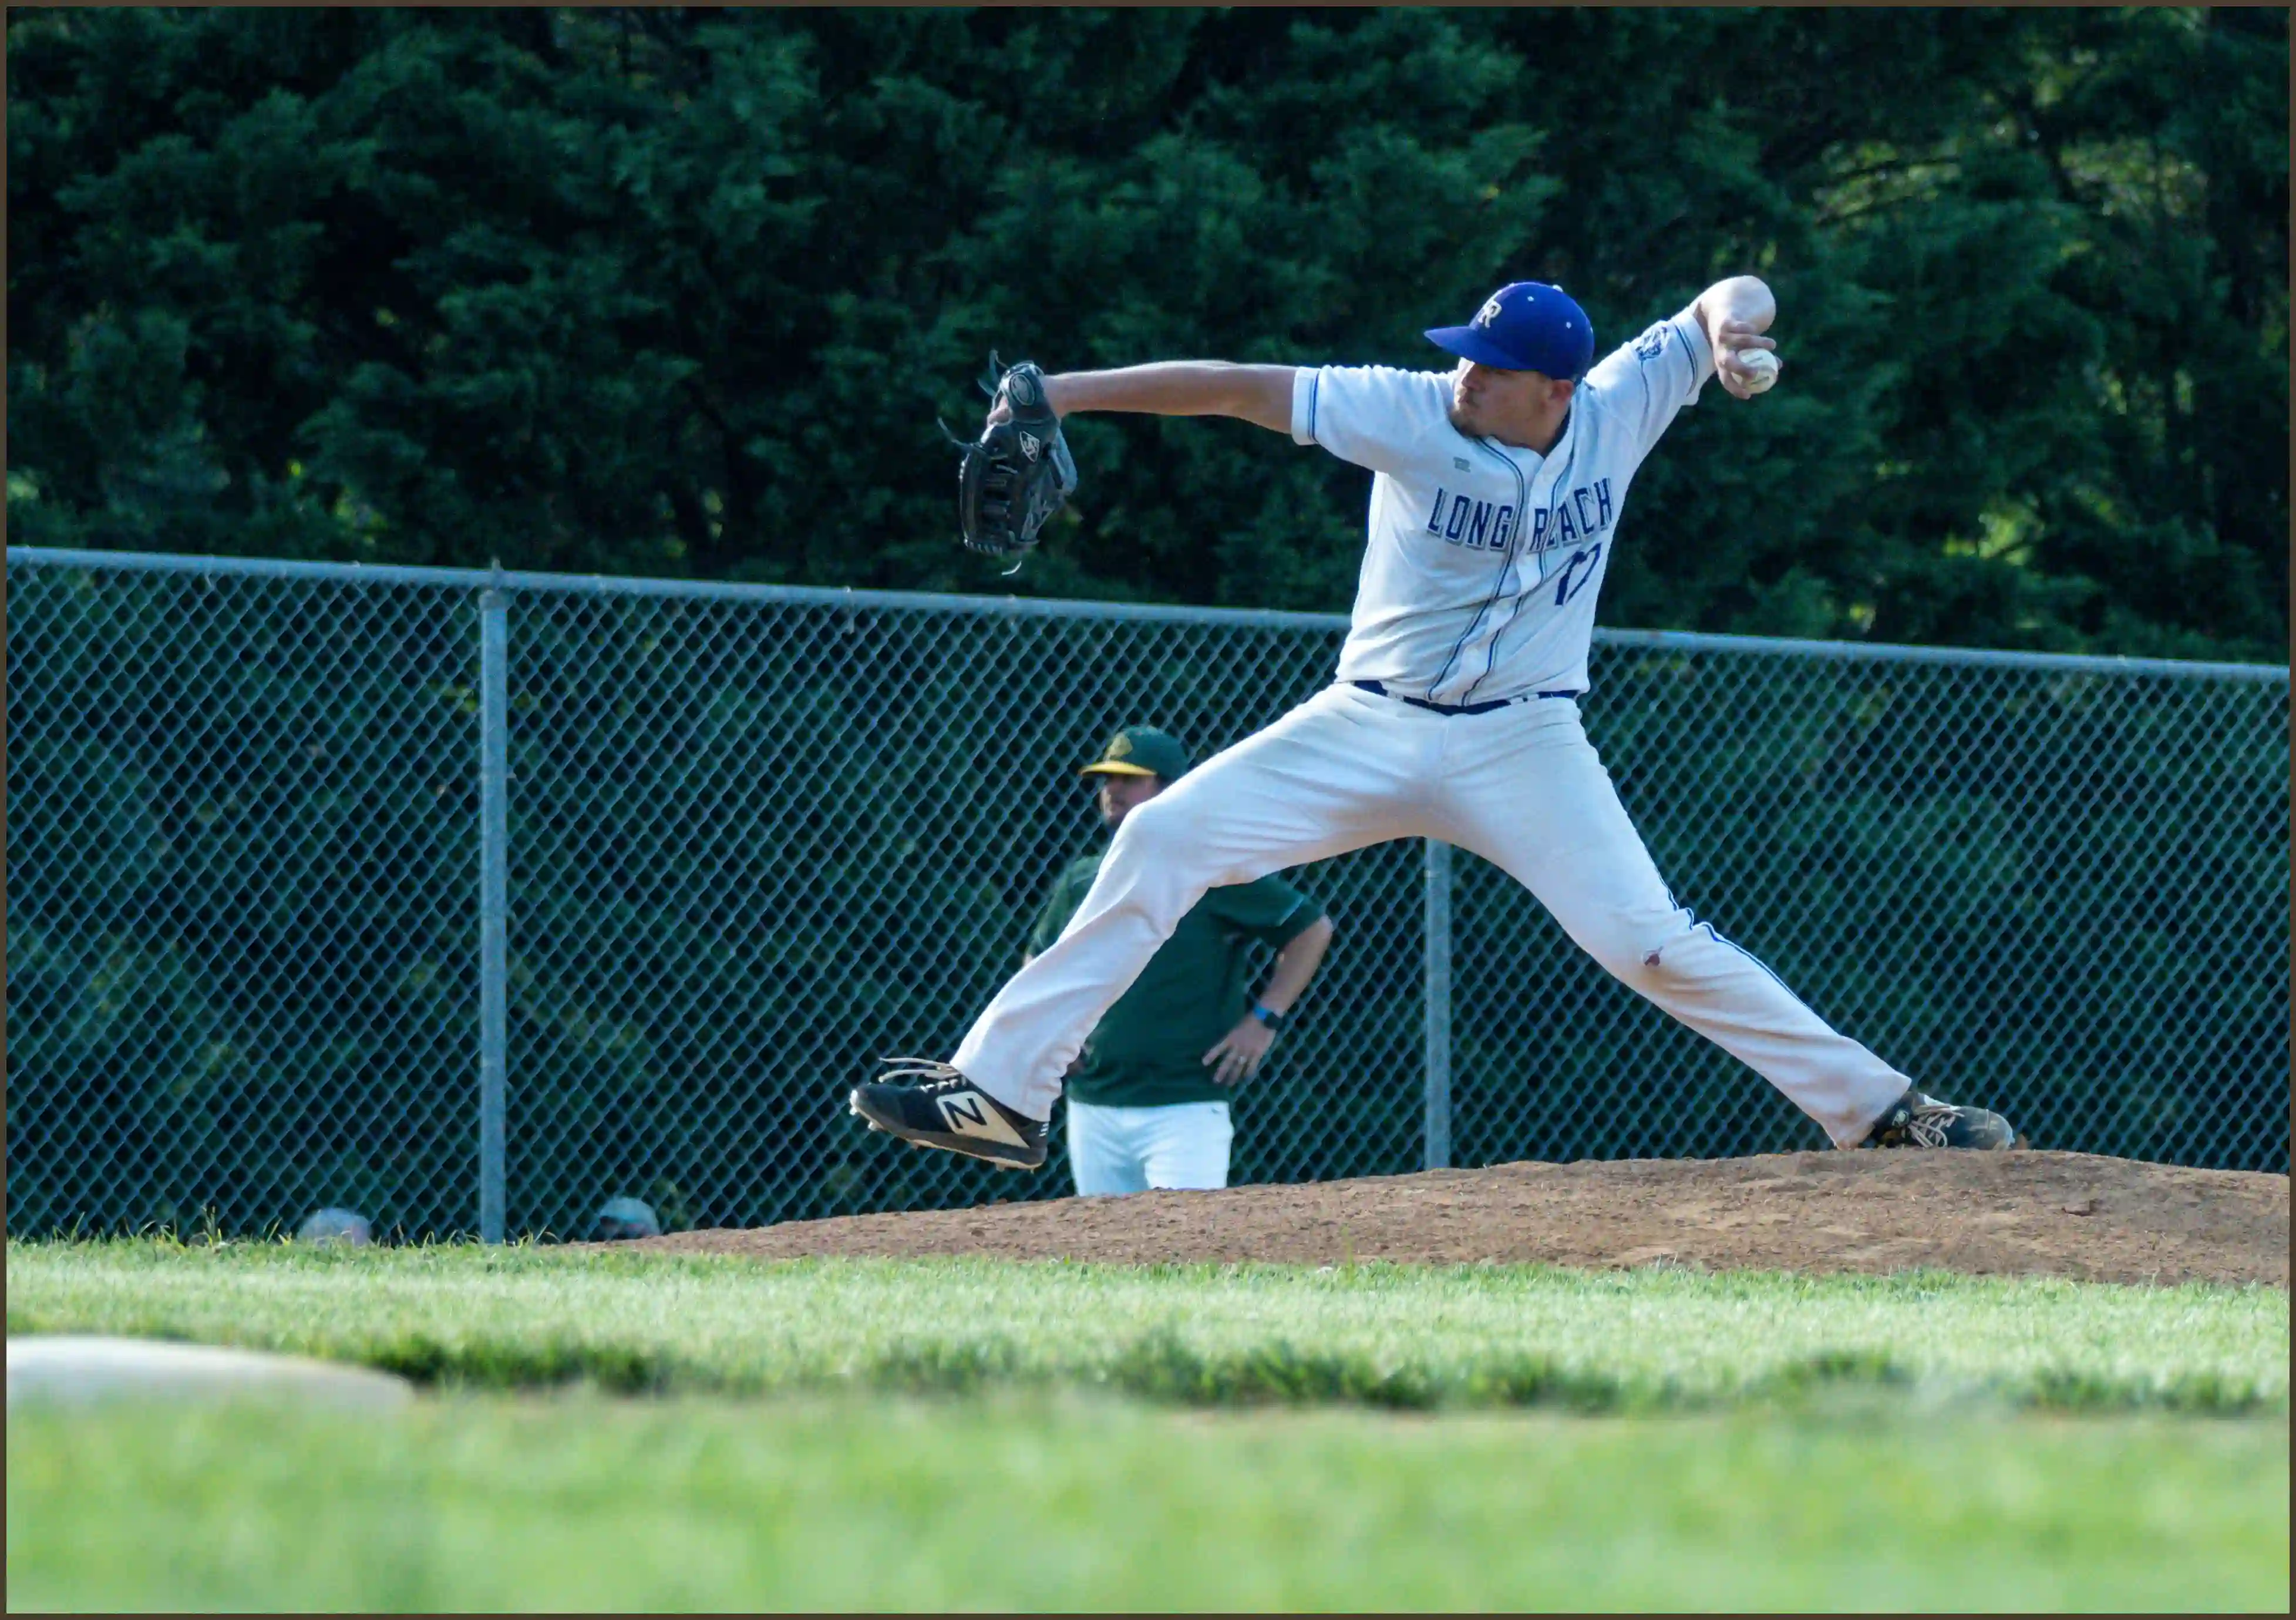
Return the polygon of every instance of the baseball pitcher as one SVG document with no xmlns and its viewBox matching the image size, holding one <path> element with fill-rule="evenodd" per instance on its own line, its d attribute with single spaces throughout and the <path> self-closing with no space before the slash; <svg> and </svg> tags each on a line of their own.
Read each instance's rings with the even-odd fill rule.
<svg viewBox="0 0 2296 1620">
<path fill-rule="evenodd" d="M 1079 1196 L 1116 1195 L 1157 1188 L 1218 1188 L 1227 1185 L 1234 1132 L 1229 1095 L 1234 1086 L 1254 1077 L 1327 951 L 1333 931 L 1320 905 L 1272 874 L 1242 885 L 1209 889 L 1097 1024 L 1064 1080 L 1070 1164 Z M 1177 737 L 1136 724 L 1116 731 L 1082 775 L 1097 782 L 1098 813 L 1111 832 L 1190 770 L 1188 753 Z M 1073 861 L 1056 880 L 1032 933 L 1030 959 L 1054 945 L 1091 888 L 1103 856 L 1095 852 Z M 1255 998 L 1246 993 L 1244 951 L 1254 939 L 1279 952 L 1272 974 Z"/>
<path fill-rule="evenodd" d="M 1439 838 L 1483 856 L 1531 891 L 1576 942 L 1618 979 L 1754 1069 L 1824 1128 L 1834 1145 L 2005 1149 L 2015 1137 L 1997 1114 L 1940 1101 L 1821 1017 L 1764 964 L 1675 900 L 1580 725 L 1595 604 L 1622 529 L 1632 478 L 1677 415 L 1716 381 L 1733 399 L 1750 400 L 1776 379 L 1774 295 L 1759 277 L 1725 279 L 1595 364 L 1595 333 L 1582 308 L 1557 286 L 1517 281 L 1495 292 L 1467 324 L 1425 333 L 1455 364 L 1447 372 L 1178 361 L 1048 377 L 1029 366 L 1003 376 L 983 438 L 967 448 L 959 483 L 967 543 L 1001 552 L 1029 544 L 1077 482 L 1059 419 L 1078 410 L 1234 416 L 1368 469 L 1373 475 L 1359 588 L 1333 683 L 1259 733 L 1217 755 L 1127 818 L 1071 923 L 995 996 L 947 1063 L 904 1060 L 849 1094 L 852 1112 L 896 1137 L 1020 1169 L 1042 1165 L 1050 1108 L 1083 1040 L 1206 891 L 1394 838 Z"/>
</svg>

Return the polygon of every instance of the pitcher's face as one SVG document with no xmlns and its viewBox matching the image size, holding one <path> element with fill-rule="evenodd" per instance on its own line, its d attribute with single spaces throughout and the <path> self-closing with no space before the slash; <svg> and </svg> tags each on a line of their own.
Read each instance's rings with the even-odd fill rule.
<svg viewBox="0 0 2296 1620">
<path fill-rule="evenodd" d="M 1550 378 L 1538 372 L 1504 369 L 1462 358 L 1454 371 L 1450 421 L 1462 433 L 1545 452 L 1551 445 L 1576 388 L 1570 380 Z"/>
</svg>

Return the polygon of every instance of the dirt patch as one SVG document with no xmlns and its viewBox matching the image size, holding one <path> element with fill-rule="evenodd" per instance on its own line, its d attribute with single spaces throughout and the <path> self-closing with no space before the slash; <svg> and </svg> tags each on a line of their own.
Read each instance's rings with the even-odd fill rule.
<svg viewBox="0 0 2296 1620">
<path fill-rule="evenodd" d="M 2066 1152 L 2019 1151 L 2005 1154 L 1807 1152 L 1717 1161 L 1652 1160 L 1535 1163 L 1316 1184 L 1267 1185 L 799 1221 L 755 1229 L 694 1231 L 644 1241 L 644 1249 L 777 1257 L 967 1255 L 1119 1262 L 1544 1262 L 1603 1269 L 1671 1262 L 1710 1268 L 1883 1273 L 1920 1267 L 2136 1283 L 2289 1281 L 2289 1179 L 2284 1175 L 2185 1169 Z"/>
</svg>

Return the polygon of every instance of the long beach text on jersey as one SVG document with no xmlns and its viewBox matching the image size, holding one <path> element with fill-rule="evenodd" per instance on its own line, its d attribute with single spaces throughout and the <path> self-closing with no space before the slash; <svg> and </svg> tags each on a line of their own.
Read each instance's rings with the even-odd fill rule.
<svg viewBox="0 0 2296 1620">
<path fill-rule="evenodd" d="M 1478 550 L 1504 551 L 1515 535 L 1516 512 L 1513 503 L 1496 503 L 1457 493 L 1438 485 L 1424 530 L 1449 544 Z M 1603 477 L 1589 486 L 1575 487 L 1554 504 L 1533 509 L 1527 545 L 1536 552 L 1591 538 L 1611 527 L 1614 514 L 1610 479 Z"/>
<path fill-rule="evenodd" d="M 1553 604 L 1562 608 L 1603 574 L 1603 541 L 1598 538 L 1611 528 L 1615 514 L 1610 478 L 1600 478 L 1590 486 L 1578 486 L 1530 512 L 1529 532 L 1523 541 L 1533 568 L 1529 577 L 1518 576 L 1514 589 L 1530 591 L 1557 575 Z M 1438 486 L 1425 532 L 1467 549 L 1505 552 L 1515 537 L 1516 512 L 1512 504 L 1481 500 Z M 1568 558 L 1559 555 L 1565 547 L 1572 548 Z"/>
<path fill-rule="evenodd" d="M 1578 388 L 1562 434 L 1545 455 L 1461 434 L 1449 420 L 1451 375 L 1373 367 L 1303 368 L 1294 382 L 1293 436 L 1374 471 L 1363 566 L 1340 679 L 1378 679 L 1394 691 L 1449 703 L 1555 690 L 1584 690 L 1595 605 L 1631 477 L 1680 407 L 1693 401 L 1713 367 L 1703 335 L 1686 312 L 1652 326 L 1596 366 Z"/>
</svg>

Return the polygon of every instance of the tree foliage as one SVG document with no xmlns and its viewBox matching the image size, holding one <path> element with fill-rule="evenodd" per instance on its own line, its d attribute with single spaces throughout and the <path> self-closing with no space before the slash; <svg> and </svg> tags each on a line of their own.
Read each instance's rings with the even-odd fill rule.
<svg viewBox="0 0 2296 1620">
<path fill-rule="evenodd" d="M 933 419 L 975 420 L 987 349 L 1069 369 L 1177 356 L 1426 364 L 1421 328 L 1461 318 L 1493 284 L 1521 275 L 1562 281 L 1615 341 L 1742 268 L 1772 281 L 1790 386 L 1746 408 L 1709 394 L 1640 479 L 1603 614 L 1608 623 L 2280 661 L 2287 641 L 2287 19 L 2276 10 L 953 10 L 12 8 L 8 17 L 11 537 L 51 544 L 1318 608 L 1344 607 L 1357 572 L 1363 474 L 1235 424 L 1092 417 L 1072 430 L 1087 483 L 1046 550 L 1010 582 L 951 544 L 949 467 Z"/>
</svg>

